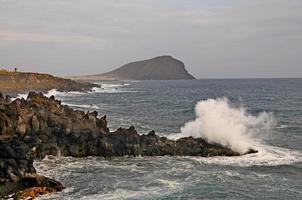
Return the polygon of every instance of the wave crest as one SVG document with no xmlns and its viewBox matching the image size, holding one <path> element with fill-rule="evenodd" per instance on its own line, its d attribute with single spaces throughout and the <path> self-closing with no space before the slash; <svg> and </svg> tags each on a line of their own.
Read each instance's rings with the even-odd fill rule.
<svg viewBox="0 0 302 200">
<path fill-rule="evenodd" d="M 235 107 L 230 104 L 228 98 L 219 98 L 217 99 L 210 99 L 198 102 L 195 108 L 196 118 L 194 121 L 187 122 L 181 129 L 181 134 L 178 136 L 184 137 L 191 136 L 204 138 L 211 143 L 218 143 L 229 147 L 238 152 L 243 153 L 247 152 L 253 146 L 253 136 L 258 133 L 270 129 L 274 123 L 274 120 L 272 114 L 264 112 L 261 113 L 256 116 L 249 114 L 244 107 Z"/>
</svg>

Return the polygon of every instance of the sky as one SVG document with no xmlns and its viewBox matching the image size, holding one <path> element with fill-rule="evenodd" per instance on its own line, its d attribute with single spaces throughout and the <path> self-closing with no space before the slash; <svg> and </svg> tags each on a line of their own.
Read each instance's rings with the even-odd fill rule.
<svg viewBox="0 0 302 200">
<path fill-rule="evenodd" d="M 278 77 L 302 77 L 302 0 L 296 0 L 25 0 L 0 0 L 0 68 L 12 69 L 16 66 L 22 71 L 33 71 L 44 72 L 62 76 L 96 74 L 109 71 L 129 62 L 150 58 L 161 55 L 170 55 L 184 62 L 188 70 L 197 78 L 255 78 Z"/>
</svg>

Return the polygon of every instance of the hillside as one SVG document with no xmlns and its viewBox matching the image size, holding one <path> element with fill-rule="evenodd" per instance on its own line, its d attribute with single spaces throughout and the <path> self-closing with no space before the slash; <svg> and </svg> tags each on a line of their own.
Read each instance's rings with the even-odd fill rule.
<svg viewBox="0 0 302 200">
<path fill-rule="evenodd" d="M 191 79 L 196 79 L 190 74 L 189 74 L 185 67 L 184 63 L 176 59 L 171 56 L 161 56 L 150 59 L 134 62 L 124 65 L 117 69 L 107 73 L 103 74 L 90 75 L 86 76 L 72 77 L 73 79 L 78 80 L 168 80 Z"/>
<path fill-rule="evenodd" d="M 57 77 L 47 74 L 36 73 L 26 72 L 12 72 L 4 70 L 0 70 L 0 92 L 7 94 L 14 95 L 20 93 L 25 93 L 29 91 L 39 91 L 44 92 L 52 89 L 56 89 L 59 91 L 84 91 L 89 90 L 96 85 L 89 83 L 82 83 L 74 81 L 69 79 L 65 79 Z"/>
</svg>

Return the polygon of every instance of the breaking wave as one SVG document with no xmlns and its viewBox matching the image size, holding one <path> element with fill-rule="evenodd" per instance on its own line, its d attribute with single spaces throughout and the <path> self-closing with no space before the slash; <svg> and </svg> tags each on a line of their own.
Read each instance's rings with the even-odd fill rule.
<svg viewBox="0 0 302 200">
<path fill-rule="evenodd" d="M 253 147 L 255 140 L 254 138 L 257 134 L 266 132 L 271 128 L 274 123 L 274 120 L 272 114 L 264 112 L 261 113 L 256 116 L 249 114 L 244 107 L 238 107 L 232 106 L 227 98 L 220 98 L 216 99 L 209 99 L 198 102 L 195 108 L 196 118 L 194 121 L 187 122 L 181 129 L 181 133 L 173 137 L 175 138 L 192 136 L 195 137 L 200 137 L 204 138 L 211 143 L 218 143 L 229 147 L 235 151 L 242 153 L 246 152 Z"/>
<path fill-rule="evenodd" d="M 52 89 L 45 93 L 43 94 L 48 97 L 53 96 L 59 97 L 70 96 L 83 95 L 87 94 L 100 93 L 114 93 L 131 92 L 135 92 L 128 89 L 122 89 L 123 87 L 132 85 L 129 83 L 123 83 L 117 84 L 119 83 L 114 84 L 104 83 L 94 83 L 100 86 L 98 87 L 93 87 L 91 90 L 91 91 L 84 92 L 76 91 L 62 92 L 55 89 Z M 19 94 L 18 94 L 16 98 L 13 98 L 14 101 L 17 98 L 22 98 L 27 99 L 28 93 L 23 94 L 23 93 Z"/>
<path fill-rule="evenodd" d="M 196 157 L 192 157 L 192 159 L 205 164 L 215 164 L 222 165 L 239 166 L 243 167 L 254 166 L 274 166 L 287 165 L 302 162 L 302 153 L 296 150 L 273 146 L 268 145 L 259 143 L 255 143 L 253 147 L 259 151 L 257 154 L 251 154 L 235 157 L 214 157 L 208 158 Z"/>
<path fill-rule="evenodd" d="M 67 92 L 62 92 L 55 90 L 57 89 L 53 89 L 43 94 L 47 97 L 52 97 L 50 96 L 60 97 L 65 96 L 78 95 L 87 94 L 84 92 L 73 91 Z M 24 93 L 26 94 L 18 94 L 16 98 L 12 98 L 12 100 L 14 100 L 18 98 L 20 99 L 22 98 L 27 99 L 28 95 L 28 93 Z"/>
<path fill-rule="evenodd" d="M 81 104 L 74 104 L 68 103 L 64 103 L 62 104 L 67 105 L 71 107 L 81 108 L 94 109 L 100 109 L 100 107 L 96 105 Z"/>
<path fill-rule="evenodd" d="M 104 83 L 103 83 L 95 83 L 99 85 L 99 87 L 96 87 L 92 88 L 92 93 L 119 93 L 132 92 L 136 92 L 128 89 L 124 89 L 123 87 L 132 85 L 129 83 L 114 84 Z"/>
</svg>

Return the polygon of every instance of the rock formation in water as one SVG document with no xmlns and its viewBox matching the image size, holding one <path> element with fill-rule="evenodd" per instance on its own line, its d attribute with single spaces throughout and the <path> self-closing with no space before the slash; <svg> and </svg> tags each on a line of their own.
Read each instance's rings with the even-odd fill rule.
<svg viewBox="0 0 302 200">
<path fill-rule="evenodd" d="M 0 92 L 12 95 L 15 95 L 21 93 L 26 93 L 30 91 L 45 92 L 52 89 L 55 89 L 59 91 L 87 91 L 92 89 L 92 87 L 96 87 L 97 85 L 89 83 L 79 82 L 73 81 L 73 80 L 56 77 L 48 74 L 33 73 L 25 72 L 12 72 L 4 70 L 0 70 Z"/>
<path fill-rule="evenodd" d="M 39 195 L 54 192 L 60 191 L 65 187 L 59 182 L 54 180 L 37 174 L 33 166 L 33 160 L 34 156 L 30 154 L 32 150 L 30 145 L 27 144 L 26 141 L 21 138 L 17 137 L 13 137 L 5 140 L 0 140 L 0 198 L 7 198 L 7 195 L 13 194 L 14 199 L 28 199 L 29 196 L 33 198 Z"/>
<path fill-rule="evenodd" d="M 64 187 L 59 183 L 50 179 L 36 175 L 33 166 L 33 159 L 41 159 L 48 155 L 57 155 L 78 157 L 95 156 L 111 157 L 116 156 L 162 156 L 166 155 L 175 156 L 201 156 L 205 157 L 214 156 L 239 156 L 239 153 L 219 144 L 211 144 L 201 138 L 188 137 L 179 139 L 175 141 L 167 138 L 158 136 L 152 131 L 145 135 L 139 135 L 133 126 L 127 129 L 121 128 L 111 133 L 107 125 L 106 115 L 99 118 L 97 112 L 86 112 L 74 110 L 66 105 L 61 105 L 61 102 L 53 97 L 47 98 L 41 93 L 30 92 L 27 99 L 17 99 L 11 102 L 9 98 L 4 96 L 0 93 L 0 166 L 1 170 L 0 175 L 0 195 L 5 195 L 13 191 L 25 190 L 25 194 L 29 193 L 28 188 L 33 188 L 34 191 L 41 192 L 60 191 Z M 255 150 L 251 150 L 245 153 L 255 153 Z M 22 192 L 19 196 L 25 195 Z"/>
<path fill-rule="evenodd" d="M 73 79 L 84 80 L 168 80 L 191 79 L 196 79 L 190 74 L 189 74 L 185 67 L 184 63 L 176 59 L 171 56 L 160 56 L 151 59 L 140 61 L 130 63 L 123 66 L 113 71 L 103 74 L 93 75 L 87 76 L 73 77 Z"/>
</svg>

